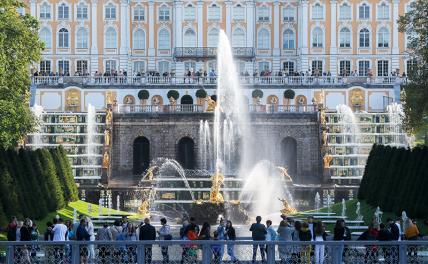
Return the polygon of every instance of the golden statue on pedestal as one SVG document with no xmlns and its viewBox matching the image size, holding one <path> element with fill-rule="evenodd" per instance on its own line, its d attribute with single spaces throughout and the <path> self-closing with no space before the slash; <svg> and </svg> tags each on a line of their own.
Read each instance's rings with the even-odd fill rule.
<svg viewBox="0 0 428 264">
<path fill-rule="evenodd" d="M 177 103 L 175 99 L 171 96 L 171 97 L 168 98 L 169 100 L 170 105 L 176 105 Z"/>
<path fill-rule="evenodd" d="M 139 206 L 138 210 L 138 214 L 142 216 L 143 217 L 149 217 L 150 215 L 150 204 L 148 200 L 143 200 L 142 204 Z"/>
<path fill-rule="evenodd" d="M 224 176 L 218 171 L 212 176 L 211 181 L 212 179 L 212 185 L 210 193 L 210 202 L 215 204 L 224 203 L 224 199 L 220 191 L 221 184 L 222 184 L 224 180 Z"/>
<path fill-rule="evenodd" d="M 106 124 L 108 125 L 112 124 L 113 114 L 111 109 L 109 108 L 107 108 L 106 111 Z"/>
<path fill-rule="evenodd" d="M 105 151 L 103 157 L 103 161 L 102 165 L 103 169 L 107 169 L 109 168 L 110 158 L 108 152 L 109 151 Z"/>
<path fill-rule="evenodd" d="M 280 211 L 282 215 L 288 215 L 297 213 L 297 210 L 289 204 L 287 200 L 284 198 L 285 199 L 278 198 L 278 200 L 282 202 L 282 209 Z"/>
<path fill-rule="evenodd" d="M 109 129 L 105 129 L 104 134 L 105 147 L 106 146 L 110 146 L 110 131 Z"/>
<path fill-rule="evenodd" d="M 283 177 L 286 182 L 293 182 L 292 178 L 291 177 L 288 173 L 288 170 L 286 168 L 279 166 L 277 167 L 282 174 Z"/>
<path fill-rule="evenodd" d="M 153 166 L 149 168 L 148 168 L 146 173 L 142 179 L 145 180 L 153 181 L 154 177 L 154 171 L 157 167 L 158 166 Z"/>
<path fill-rule="evenodd" d="M 330 166 L 330 164 L 333 158 L 332 156 L 327 154 L 328 155 L 325 155 L 323 159 L 324 167 L 326 169 L 328 169 Z"/>
<path fill-rule="evenodd" d="M 206 100 L 208 103 L 207 110 L 206 108 L 205 112 L 214 112 L 217 104 L 216 105 L 216 101 L 211 98 L 211 96 L 207 96 Z"/>
</svg>

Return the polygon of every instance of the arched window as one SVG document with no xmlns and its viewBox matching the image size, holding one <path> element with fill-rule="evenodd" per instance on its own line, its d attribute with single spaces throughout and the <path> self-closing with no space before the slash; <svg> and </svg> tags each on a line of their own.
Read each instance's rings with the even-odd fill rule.
<svg viewBox="0 0 428 264">
<path fill-rule="evenodd" d="M 360 30 L 359 35 L 359 47 L 363 48 L 367 48 L 370 47 L 370 33 L 368 29 L 364 28 Z"/>
<path fill-rule="evenodd" d="M 258 33 L 258 49 L 270 49 L 270 35 L 268 30 L 266 29 L 261 29 Z"/>
<path fill-rule="evenodd" d="M 138 5 L 134 8 L 133 19 L 135 21 L 144 21 L 145 19 L 145 10 L 142 6 Z"/>
<path fill-rule="evenodd" d="M 216 28 L 212 28 L 208 33 L 208 47 L 216 47 L 218 46 L 219 30 Z"/>
<path fill-rule="evenodd" d="M 317 3 L 313 6 L 312 11 L 312 19 L 317 20 L 322 20 L 324 17 L 324 10 L 322 5 L 318 3 Z"/>
<path fill-rule="evenodd" d="M 185 31 L 184 35 L 183 42 L 184 47 L 196 47 L 197 45 L 196 34 L 194 30 L 189 28 Z"/>
<path fill-rule="evenodd" d="M 340 12 L 339 14 L 340 20 L 350 20 L 352 17 L 352 13 L 351 6 L 349 4 L 345 3 L 344 4 L 340 6 Z"/>
<path fill-rule="evenodd" d="M 138 29 L 133 32 L 133 49 L 137 49 L 141 50 L 145 49 L 145 34 L 144 30 L 140 29 Z"/>
<path fill-rule="evenodd" d="M 281 145 L 281 152 L 280 158 L 281 156 L 281 160 L 280 164 L 286 168 L 291 177 L 295 177 L 297 173 L 297 143 L 295 139 L 291 137 L 287 137 L 282 140 Z"/>
<path fill-rule="evenodd" d="M 388 29 L 383 27 L 378 32 L 378 47 L 381 48 L 389 48 L 390 34 Z"/>
<path fill-rule="evenodd" d="M 245 47 L 246 45 L 246 38 L 244 30 L 238 28 L 234 30 L 232 36 L 232 46 L 235 47 Z"/>
<path fill-rule="evenodd" d="M 51 17 L 51 8 L 49 4 L 45 2 L 45 3 L 42 4 L 40 8 L 40 13 L 39 15 L 40 19 L 50 19 Z"/>
<path fill-rule="evenodd" d="M 79 49 L 87 49 L 88 47 L 88 30 L 85 29 L 85 28 L 81 28 L 77 30 L 76 35 L 76 48 Z"/>
<path fill-rule="evenodd" d="M 359 6 L 359 19 L 363 19 L 365 20 L 370 18 L 370 7 L 365 3 L 363 3 L 363 4 Z"/>
<path fill-rule="evenodd" d="M 59 31 L 58 38 L 58 47 L 61 48 L 69 48 L 69 33 L 67 29 L 63 28 L 62 27 Z"/>
<path fill-rule="evenodd" d="M 321 28 L 317 27 L 312 31 L 312 47 L 316 48 L 320 48 L 323 47 L 323 32 Z"/>
<path fill-rule="evenodd" d="M 220 7 L 215 4 L 212 4 L 212 5 L 208 7 L 208 20 L 213 21 L 217 21 L 221 20 L 221 16 Z"/>
<path fill-rule="evenodd" d="M 164 28 L 160 30 L 158 34 L 158 49 L 170 49 L 170 35 L 168 30 Z"/>
<path fill-rule="evenodd" d="M 283 49 L 294 49 L 295 47 L 295 37 L 294 32 L 290 29 L 288 29 L 283 32 Z"/>
<path fill-rule="evenodd" d="M 184 137 L 178 142 L 178 146 L 177 159 L 184 169 L 194 169 L 195 167 L 195 163 L 194 142 L 192 139 L 188 137 Z"/>
<path fill-rule="evenodd" d="M 145 137 L 140 136 L 142 137 L 138 137 L 134 140 L 133 147 L 133 174 L 136 175 L 141 175 L 144 171 L 148 169 L 150 164 L 150 144 L 149 140 Z"/>
<path fill-rule="evenodd" d="M 192 96 L 189 95 L 185 95 L 181 97 L 180 103 L 183 105 L 188 104 L 188 105 L 192 105 L 193 104 L 193 100 Z"/>
<path fill-rule="evenodd" d="M 340 47 L 344 47 L 349 48 L 351 45 L 351 33 L 349 29 L 345 27 L 340 30 L 340 34 L 339 39 L 340 41 L 339 45 Z"/>
<path fill-rule="evenodd" d="M 40 38 L 45 44 L 45 48 L 49 49 L 52 48 L 52 37 L 51 30 L 48 28 L 43 28 L 40 32 Z"/>
<path fill-rule="evenodd" d="M 184 19 L 187 20 L 194 20 L 196 17 L 195 7 L 193 5 L 189 4 L 184 8 Z"/>
<path fill-rule="evenodd" d="M 379 20 L 388 20 L 389 18 L 389 5 L 384 2 L 378 6 L 377 15 L 377 16 Z"/>
<path fill-rule="evenodd" d="M 58 6 L 58 19 L 65 19 L 63 20 L 69 19 L 69 6 L 64 3 L 63 3 Z"/>
<path fill-rule="evenodd" d="M 79 20 L 81 20 L 88 19 L 88 6 L 83 3 L 79 3 L 77 6 L 76 18 Z"/>
<path fill-rule="evenodd" d="M 113 28 L 108 28 L 105 34 L 105 48 L 109 49 L 113 49 L 117 48 L 117 34 L 115 29 Z"/>
<path fill-rule="evenodd" d="M 237 5 L 233 7 L 233 19 L 236 20 L 244 20 L 245 18 L 245 9 L 241 4 L 237 4 Z"/>
</svg>

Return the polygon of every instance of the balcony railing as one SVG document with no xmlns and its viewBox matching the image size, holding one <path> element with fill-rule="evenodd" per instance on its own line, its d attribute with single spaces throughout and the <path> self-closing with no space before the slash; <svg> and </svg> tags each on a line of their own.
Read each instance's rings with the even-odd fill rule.
<svg viewBox="0 0 428 264">
<path fill-rule="evenodd" d="M 82 76 L 32 76 L 32 82 L 34 85 L 59 86 L 66 84 L 94 85 L 97 86 L 138 86 L 142 85 L 159 86 L 179 85 L 194 86 L 205 85 L 217 85 L 217 76 L 205 77 L 189 77 L 185 76 L 181 77 L 145 76 L 95 76 L 80 77 Z M 360 77 L 333 77 L 323 76 L 319 77 L 305 76 L 269 76 L 265 77 L 243 76 L 239 76 L 240 83 L 244 85 L 283 86 L 299 86 L 318 85 L 341 86 L 349 84 L 360 84 L 383 85 L 399 84 L 407 80 L 402 78 L 393 76 L 389 77 L 374 77 L 370 78 Z"/>
<path fill-rule="evenodd" d="M 200 113 L 205 111 L 206 107 L 202 105 L 187 104 L 171 105 L 143 105 L 125 104 L 121 104 L 114 107 L 114 112 L 122 114 L 133 113 L 140 113 L 144 114 L 157 113 L 175 114 L 184 113 Z M 248 112 L 253 113 L 265 113 L 269 114 L 282 113 L 313 113 L 317 112 L 317 105 L 277 105 L 269 104 L 267 105 L 248 105 Z"/>
<path fill-rule="evenodd" d="M 217 58 L 217 48 L 211 47 L 178 47 L 174 49 L 174 57 L 179 59 L 202 58 Z M 255 57 L 255 52 L 254 48 L 248 47 L 235 47 L 231 49 L 234 57 L 243 59 L 247 58 L 249 59 Z"/>
<path fill-rule="evenodd" d="M 36 241 L 30 241 L 12 242 L 0 241 L 0 248 L 5 251 L 0 257 L 0 263 L 12 264 L 17 263 L 44 263 L 48 264 L 67 263 L 73 264 L 88 263 L 165 263 L 174 264 L 187 263 L 216 264 L 224 261 L 231 262 L 228 255 L 221 253 L 225 247 L 232 251 L 240 263 L 262 263 L 266 264 L 285 263 L 329 263 L 333 264 L 350 263 L 394 263 L 398 264 L 415 263 L 428 263 L 428 241 L 419 240 L 407 241 L 277 241 L 261 241 L 237 240 L 168 240 L 120 241 L 62 241 L 58 242 Z M 255 248 L 256 254 L 252 255 Z"/>
</svg>

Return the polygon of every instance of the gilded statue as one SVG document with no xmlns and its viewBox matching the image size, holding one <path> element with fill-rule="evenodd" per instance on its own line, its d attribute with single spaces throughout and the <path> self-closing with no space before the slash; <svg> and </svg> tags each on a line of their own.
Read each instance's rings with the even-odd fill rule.
<svg viewBox="0 0 428 264">
<path fill-rule="evenodd" d="M 323 158 L 324 168 L 326 169 L 330 167 L 330 164 L 333 158 L 332 156 L 327 154 L 327 156 L 326 154 Z"/>
<path fill-rule="evenodd" d="M 274 105 L 275 105 L 279 102 L 278 101 L 277 97 L 273 96 L 272 96 L 270 100 L 270 103 Z"/>
<path fill-rule="evenodd" d="M 174 99 L 172 96 L 167 99 L 169 99 L 170 105 L 176 105 L 177 101 L 176 103 L 175 97 Z"/>
<path fill-rule="evenodd" d="M 288 173 L 288 170 L 286 168 L 278 166 L 277 168 L 279 169 L 283 176 L 285 181 L 287 182 L 291 182 L 293 181 L 291 177 Z"/>
<path fill-rule="evenodd" d="M 152 104 L 156 106 L 160 104 L 160 101 L 158 97 L 156 96 L 155 95 L 152 99 Z"/>
<path fill-rule="evenodd" d="M 106 124 L 110 125 L 111 123 L 112 125 L 113 114 L 111 109 L 109 108 L 107 108 L 106 111 Z"/>
<path fill-rule="evenodd" d="M 355 89 L 351 91 L 351 103 L 353 106 L 358 105 L 362 106 L 363 104 L 364 106 L 364 95 L 362 90 L 358 89 Z"/>
<path fill-rule="evenodd" d="M 224 180 L 224 176 L 219 172 L 218 171 L 212 176 L 211 181 L 212 179 L 212 185 L 210 195 L 210 202 L 213 203 L 217 204 L 222 203 L 224 202 L 224 198 L 220 192 L 221 183 L 222 184 Z"/>
<path fill-rule="evenodd" d="M 150 215 L 150 204 L 148 200 L 149 199 L 144 199 L 146 200 L 143 200 L 141 205 L 139 206 L 138 211 L 139 215 L 143 216 L 144 217 L 149 217 Z"/>
<path fill-rule="evenodd" d="M 207 96 L 206 99 L 207 103 L 208 101 L 208 105 L 206 111 L 207 112 L 214 112 L 216 107 L 216 101 L 214 100 L 209 96 Z"/>
<path fill-rule="evenodd" d="M 112 91 L 107 91 L 106 96 L 106 104 L 109 105 L 113 105 L 116 100 L 115 95 L 116 94 Z"/>
<path fill-rule="evenodd" d="M 104 132 L 105 147 L 106 146 L 110 146 L 110 131 L 109 129 L 105 129 Z"/>
<path fill-rule="evenodd" d="M 110 158 L 108 152 L 109 151 L 105 151 L 103 157 L 103 161 L 102 165 L 103 169 L 108 169 L 109 167 L 110 162 Z"/>
<path fill-rule="evenodd" d="M 278 200 L 282 202 L 282 209 L 280 211 L 282 215 L 288 215 L 297 213 L 297 210 L 289 204 L 289 202 L 284 198 L 285 199 L 278 198 Z"/>
<path fill-rule="evenodd" d="M 326 117 L 325 108 L 320 108 L 320 122 L 323 126 L 324 125 L 326 124 Z"/>
<path fill-rule="evenodd" d="M 328 144 L 327 140 L 328 138 L 327 133 L 324 129 L 322 132 L 322 145 L 324 145 L 324 146 Z"/>
<path fill-rule="evenodd" d="M 158 166 L 153 166 L 149 168 L 148 168 L 146 173 L 143 178 L 145 180 L 153 181 L 154 177 L 154 171 L 157 167 Z"/>
</svg>

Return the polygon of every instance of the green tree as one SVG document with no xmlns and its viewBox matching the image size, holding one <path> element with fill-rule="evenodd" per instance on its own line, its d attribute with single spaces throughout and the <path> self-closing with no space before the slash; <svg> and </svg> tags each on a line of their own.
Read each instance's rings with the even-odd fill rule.
<svg viewBox="0 0 428 264">
<path fill-rule="evenodd" d="M 65 155 L 65 151 L 62 153 L 63 148 L 54 148 L 49 150 L 50 152 L 56 167 L 56 172 L 61 185 L 61 188 L 63 193 L 64 201 L 68 202 L 69 201 L 73 201 L 77 199 L 77 188 L 72 176 L 71 168 L 69 165 L 68 159 Z"/>
<path fill-rule="evenodd" d="M 399 18 L 399 28 L 400 32 L 406 33 L 408 37 L 409 54 L 415 62 L 411 69 L 407 72 L 410 82 L 403 86 L 404 91 L 403 96 L 405 117 L 404 119 L 406 128 L 410 131 L 416 131 L 420 129 L 427 120 L 428 106 L 428 68 L 427 64 L 428 60 L 428 17 L 427 13 L 428 7 L 428 1 L 424 0 L 417 0 L 411 3 L 411 10 Z"/>
<path fill-rule="evenodd" d="M 20 16 L 17 11 L 18 7 L 23 7 L 22 1 L 16 0 L 2 0 L 0 3 L 0 146 L 6 148 L 14 146 L 27 134 L 32 131 L 34 124 L 34 118 L 28 106 L 28 92 L 30 84 L 29 71 L 31 63 L 39 61 L 43 43 L 39 40 L 38 33 L 39 28 L 37 19 L 28 15 Z"/>
<path fill-rule="evenodd" d="M 17 192 L 16 187 L 12 178 L 5 163 L 5 160 L 3 156 L 5 153 L 5 151 L 1 149 L 0 158 L 0 200 L 2 203 L 2 210 L 5 215 L 10 216 L 14 215 L 18 215 L 20 210 L 20 205 Z"/>
<path fill-rule="evenodd" d="M 67 201 L 74 201 L 78 200 L 78 189 L 76 183 L 75 183 L 71 165 L 68 157 L 65 150 L 62 146 L 58 146 L 58 151 L 60 154 L 60 160 L 62 161 L 62 165 L 65 179 L 69 194 L 69 200 Z"/>
</svg>

